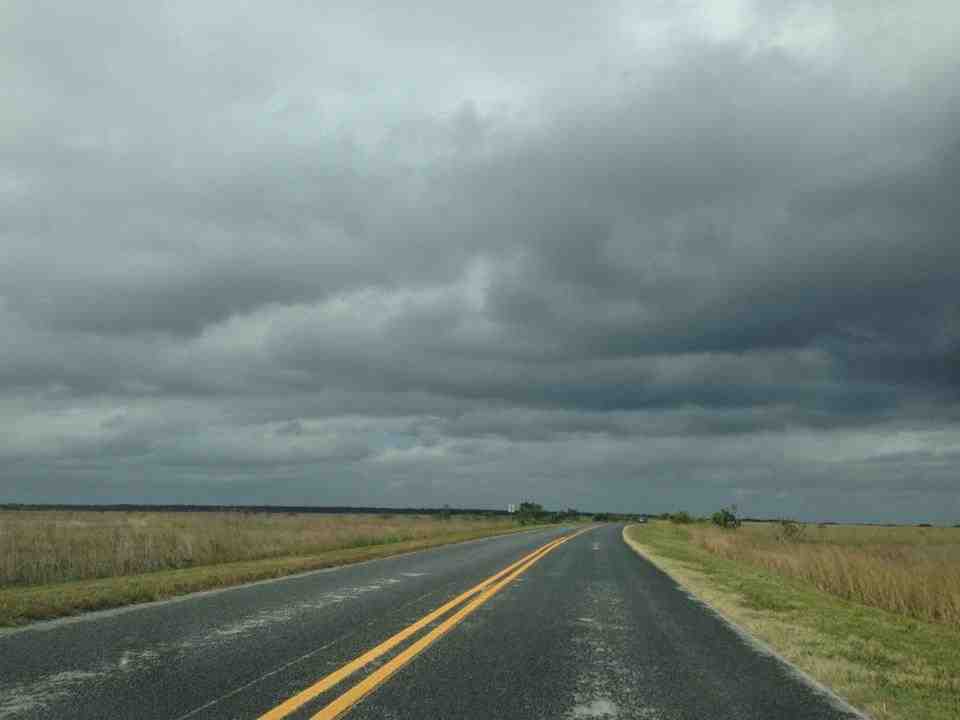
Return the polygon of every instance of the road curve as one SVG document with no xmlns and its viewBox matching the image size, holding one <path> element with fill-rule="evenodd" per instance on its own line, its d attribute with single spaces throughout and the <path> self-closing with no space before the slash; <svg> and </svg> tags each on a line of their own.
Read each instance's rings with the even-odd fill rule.
<svg viewBox="0 0 960 720">
<path fill-rule="evenodd" d="M 0 634 L 0 718 L 163 718 L 169 720 L 277 717 L 302 718 L 518 718 L 768 719 L 783 718 L 827 720 L 858 717 L 852 710 L 807 682 L 778 659 L 761 652 L 623 543 L 620 525 L 604 525 L 555 543 L 577 530 L 555 528 L 482 540 L 120 611 L 106 612 Z"/>
</svg>

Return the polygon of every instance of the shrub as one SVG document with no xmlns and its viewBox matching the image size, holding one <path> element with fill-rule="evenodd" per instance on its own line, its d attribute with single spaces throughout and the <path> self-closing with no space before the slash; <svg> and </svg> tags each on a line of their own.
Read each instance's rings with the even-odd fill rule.
<svg viewBox="0 0 960 720">
<path fill-rule="evenodd" d="M 737 514 L 737 506 L 732 504 L 729 508 L 725 507 L 714 513 L 711 518 L 713 524 L 725 529 L 738 529 L 741 525 L 741 521 Z"/>
<path fill-rule="evenodd" d="M 778 520 L 778 526 L 776 530 L 776 538 L 780 543 L 793 542 L 801 540 L 807 528 L 806 524 L 792 519 L 785 518 Z"/>
<path fill-rule="evenodd" d="M 538 503 L 527 501 L 523 501 L 520 505 L 516 513 L 516 517 L 520 523 L 524 525 L 534 523 L 539 523 L 548 521 L 548 513 L 544 510 L 543 506 Z"/>
</svg>

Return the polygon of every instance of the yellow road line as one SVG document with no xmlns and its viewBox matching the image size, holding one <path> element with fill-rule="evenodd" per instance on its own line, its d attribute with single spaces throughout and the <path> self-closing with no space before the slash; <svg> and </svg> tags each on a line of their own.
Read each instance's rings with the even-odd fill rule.
<svg viewBox="0 0 960 720">
<path fill-rule="evenodd" d="M 446 603 L 357 658 L 348 663 L 259 717 L 258 720 L 279 720 L 285 717 L 389 651 L 418 631 L 430 624 L 471 597 L 525 563 L 548 551 L 571 536 L 556 539 L 542 546 Z"/>
<path fill-rule="evenodd" d="M 348 712 L 353 706 L 378 687 L 427 648 L 446 634 L 516 578 L 554 549 L 585 531 L 581 530 L 575 534 L 567 536 L 546 547 L 543 552 L 528 560 L 502 580 L 484 590 L 481 594 L 449 618 L 343 694 L 311 717 L 311 720 L 336 720 Z"/>
</svg>

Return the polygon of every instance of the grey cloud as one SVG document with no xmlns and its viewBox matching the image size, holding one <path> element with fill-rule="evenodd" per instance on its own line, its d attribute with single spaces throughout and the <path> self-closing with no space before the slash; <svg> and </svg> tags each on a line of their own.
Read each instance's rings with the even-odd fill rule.
<svg viewBox="0 0 960 720">
<path fill-rule="evenodd" d="M 271 9 L 170 4 L 143 9 L 105 3 L 80 13 L 53 3 L 15 3 L 0 34 L 0 68 L 7 93 L 0 142 L 0 414 L 16 430 L 0 438 L 8 498 L 205 498 L 308 502 L 505 504 L 517 494 L 600 508 L 740 500 L 761 512 L 836 510 L 850 517 L 954 517 L 960 509 L 943 501 L 956 458 L 947 445 L 879 457 L 866 451 L 825 463 L 825 447 L 891 443 L 916 427 L 934 445 L 956 428 L 960 351 L 958 211 L 953 196 L 960 177 L 959 95 L 952 81 L 960 59 L 947 30 L 957 10 L 931 0 L 901 12 L 897 22 L 925 40 L 893 52 L 882 11 L 867 3 L 714 3 L 688 6 L 418 5 L 412 9 L 285 3 Z M 863 497 L 870 486 L 896 500 L 897 512 Z"/>
</svg>

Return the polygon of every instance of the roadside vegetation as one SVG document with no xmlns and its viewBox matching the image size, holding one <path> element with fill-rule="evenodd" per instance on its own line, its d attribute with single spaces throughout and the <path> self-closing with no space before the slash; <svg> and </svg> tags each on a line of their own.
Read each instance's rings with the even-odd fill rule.
<svg viewBox="0 0 960 720">
<path fill-rule="evenodd" d="M 690 525 L 691 541 L 714 554 L 802 580 L 821 590 L 856 602 L 902 614 L 921 620 L 947 624 L 960 629 L 960 533 L 957 528 L 918 526 L 859 526 L 828 524 L 809 524 L 786 518 L 771 522 L 742 522 L 734 506 L 717 511 L 709 518 L 696 519 L 684 512 L 668 514 L 673 524 Z"/>
<path fill-rule="evenodd" d="M 167 597 L 378 557 L 524 529 L 517 519 L 508 516 L 418 515 L 343 515 L 180 512 L 0 511 L 0 627 Z"/>
<path fill-rule="evenodd" d="M 880 608 L 921 620 L 946 624 L 960 630 L 960 532 L 956 528 L 817 526 L 786 520 L 777 523 L 746 523 L 737 533 L 725 532 L 714 526 L 692 527 L 692 539 L 701 547 L 717 555 L 802 580 L 821 590 L 862 604 Z"/>
<path fill-rule="evenodd" d="M 316 555 L 333 550 L 398 543 L 477 532 L 495 532 L 513 529 L 516 523 L 507 517 L 458 518 L 419 516 L 201 513 L 37 512 L 0 513 L 0 585 L 35 585 L 86 579 L 113 577 L 198 566 L 301 555 Z"/>
<path fill-rule="evenodd" d="M 522 525 L 539 524 L 552 524 L 590 521 L 590 516 L 574 508 L 558 511 L 548 511 L 539 503 L 528 501 L 520 503 L 513 517 Z M 593 516 L 594 521 L 600 516 Z"/>
<path fill-rule="evenodd" d="M 810 525 L 788 520 L 772 523 L 744 522 L 732 525 L 726 517 L 695 519 L 685 514 L 681 521 L 659 521 L 629 527 L 624 535 L 633 545 L 692 592 L 800 667 L 878 720 L 920 718 L 942 720 L 960 718 L 960 628 L 957 611 L 960 594 L 960 528 Z"/>
</svg>

